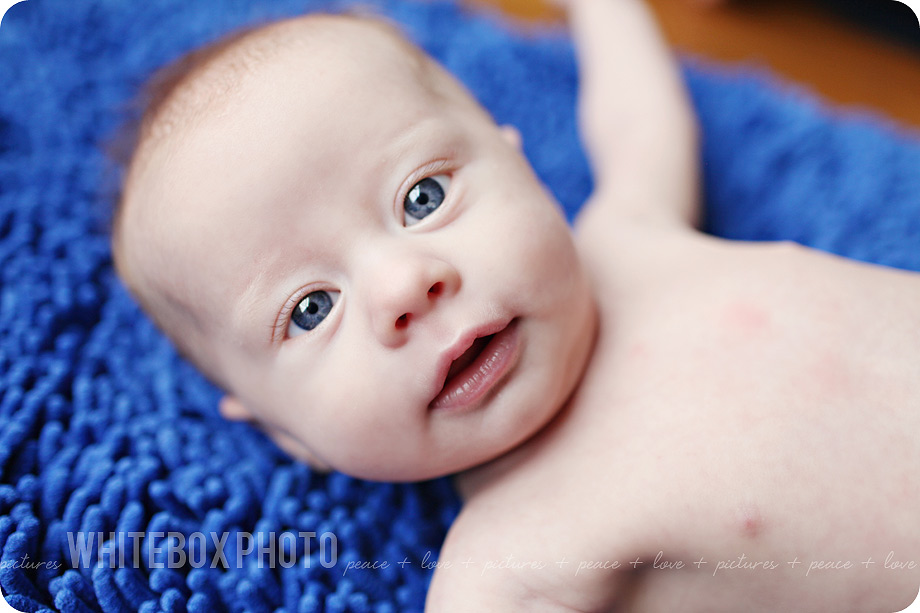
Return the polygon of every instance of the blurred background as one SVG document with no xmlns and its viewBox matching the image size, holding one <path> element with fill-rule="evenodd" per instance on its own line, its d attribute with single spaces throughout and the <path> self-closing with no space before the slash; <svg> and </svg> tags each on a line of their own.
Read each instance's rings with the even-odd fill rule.
<svg viewBox="0 0 920 613">
<path fill-rule="evenodd" d="M 667 38 L 678 51 L 719 60 L 766 66 L 787 79 L 804 84 L 828 99 L 844 105 L 879 111 L 909 126 L 920 129 L 920 29 L 917 18 L 908 6 L 894 0 L 646 0 L 657 15 Z M 544 0 L 465 0 L 469 5 L 497 9 L 525 24 L 542 24 L 562 21 L 561 12 Z"/>
</svg>

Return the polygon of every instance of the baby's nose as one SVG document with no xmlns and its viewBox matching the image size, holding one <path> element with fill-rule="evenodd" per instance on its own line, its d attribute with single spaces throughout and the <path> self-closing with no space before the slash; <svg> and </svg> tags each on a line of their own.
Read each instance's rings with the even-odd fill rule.
<svg viewBox="0 0 920 613">
<path fill-rule="evenodd" d="M 432 310 L 439 302 L 456 293 L 460 286 L 460 276 L 454 267 L 443 261 L 435 258 L 420 256 L 401 258 L 397 261 L 382 262 L 375 274 L 376 278 L 371 280 L 373 295 L 370 307 L 371 322 L 376 334 L 384 345 L 394 347 L 403 344 L 420 319 Z"/>
</svg>

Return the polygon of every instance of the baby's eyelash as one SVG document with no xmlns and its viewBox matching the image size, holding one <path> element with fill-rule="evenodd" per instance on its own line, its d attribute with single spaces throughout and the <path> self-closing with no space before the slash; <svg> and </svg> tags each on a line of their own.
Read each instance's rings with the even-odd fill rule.
<svg viewBox="0 0 920 613">
<path fill-rule="evenodd" d="M 269 325 L 270 339 L 273 342 L 283 340 L 286 335 L 286 330 L 288 323 L 284 317 L 280 315 L 274 324 Z"/>
<path fill-rule="evenodd" d="M 449 176 L 453 174 L 455 168 L 451 160 L 447 158 L 440 158 L 427 163 L 418 168 L 409 175 L 402 185 L 397 193 L 397 200 L 396 202 L 397 210 L 401 209 L 403 203 L 411 190 L 416 183 L 425 178 L 441 174 Z"/>
<path fill-rule="evenodd" d="M 294 309 L 310 290 L 306 289 L 302 289 L 291 296 L 284 304 L 275 321 L 270 327 L 272 341 L 277 342 L 283 340 L 287 337 L 287 331 L 290 324 L 292 314 Z"/>
</svg>

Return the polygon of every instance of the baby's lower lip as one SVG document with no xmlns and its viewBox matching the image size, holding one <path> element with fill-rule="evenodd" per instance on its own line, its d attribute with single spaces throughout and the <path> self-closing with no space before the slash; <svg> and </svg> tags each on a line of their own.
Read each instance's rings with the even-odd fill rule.
<svg viewBox="0 0 920 613">
<path fill-rule="evenodd" d="M 517 360 L 519 345 L 517 319 L 510 322 L 504 329 L 495 334 L 474 360 L 461 371 L 448 379 L 440 393 L 429 403 L 429 409 L 442 411 L 447 410 L 454 411 L 471 407 L 497 385 Z"/>
</svg>

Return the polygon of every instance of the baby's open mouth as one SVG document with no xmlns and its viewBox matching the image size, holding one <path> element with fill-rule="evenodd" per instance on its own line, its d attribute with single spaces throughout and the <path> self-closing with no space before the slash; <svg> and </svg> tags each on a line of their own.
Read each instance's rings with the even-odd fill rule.
<svg viewBox="0 0 920 613">
<path fill-rule="evenodd" d="M 454 377 L 476 359 L 489 342 L 495 335 L 495 334 L 477 338 L 474 342 L 463 354 L 453 361 L 447 375 L 445 382 L 445 388 L 449 385 Z"/>
<path fill-rule="evenodd" d="M 496 332 L 476 338 L 464 352 L 452 361 L 446 375 L 442 388 L 429 405 L 429 409 L 455 409 L 471 405 L 483 396 L 498 383 L 517 357 L 518 340 L 516 320 L 512 320 L 508 325 Z"/>
</svg>

